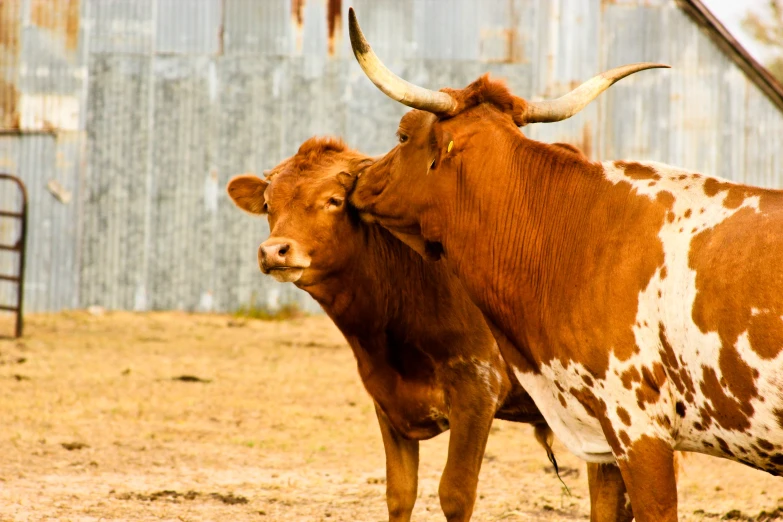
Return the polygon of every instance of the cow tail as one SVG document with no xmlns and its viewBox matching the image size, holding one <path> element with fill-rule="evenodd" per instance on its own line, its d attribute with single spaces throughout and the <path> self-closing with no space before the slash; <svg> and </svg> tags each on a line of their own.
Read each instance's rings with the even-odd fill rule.
<svg viewBox="0 0 783 522">
<path fill-rule="evenodd" d="M 559 473 L 559 469 L 552 447 L 553 439 L 554 437 L 552 432 L 548 425 L 544 424 L 537 424 L 534 431 L 536 440 L 542 445 L 546 452 L 548 459 L 552 464 L 557 477 L 563 486 L 567 495 L 571 496 L 570 490 L 563 480 Z"/>
</svg>

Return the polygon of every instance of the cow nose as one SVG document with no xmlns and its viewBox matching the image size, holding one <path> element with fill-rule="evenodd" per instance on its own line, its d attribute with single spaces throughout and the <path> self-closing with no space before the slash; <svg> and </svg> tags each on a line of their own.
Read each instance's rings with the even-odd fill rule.
<svg viewBox="0 0 783 522">
<path fill-rule="evenodd" d="M 290 243 L 281 241 L 275 241 L 271 242 L 265 242 L 260 245 L 259 250 L 259 258 L 263 266 L 270 267 L 285 265 L 286 261 L 286 254 L 290 251 L 291 247 Z"/>
<path fill-rule="evenodd" d="M 290 245 L 286 243 L 282 243 L 284 244 L 275 245 L 272 249 L 276 249 L 276 254 L 279 256 L 285 256 L 288 251 L 289 251 L 290 247 Z"/>
</svg>

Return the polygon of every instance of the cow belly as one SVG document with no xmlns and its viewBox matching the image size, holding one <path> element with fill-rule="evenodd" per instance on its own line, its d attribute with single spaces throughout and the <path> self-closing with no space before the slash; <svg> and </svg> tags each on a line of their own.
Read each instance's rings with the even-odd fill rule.
<svg viewBox="0 0 783 522">
<path fill-rule="evenodd" d="M 590 415 L 580 404 L 573 404 L 574 398 L 565 393 L 561 393 L 554 385 L 552 379 L 540 374 L 525 373 L 515 368 L 515 373 L 520 383 L 533 399 L 547 423 L 559 439 L 572 454 L 588 462 L 597 463 L 609 463 L 615 461 L 613 454 L 597 419 Z M 562 396 L 567 406 L 564 406 L 559 397 Z"/>
</svg>

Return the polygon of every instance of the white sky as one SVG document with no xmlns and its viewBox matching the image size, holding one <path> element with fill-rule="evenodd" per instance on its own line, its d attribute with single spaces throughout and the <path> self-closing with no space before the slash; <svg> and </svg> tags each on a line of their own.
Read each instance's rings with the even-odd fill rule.
<svg viewBox="0 0 783 522">
<path fill-rule="evenodd" d="M 754 38 L 746 33 L 741 26 L 741 21 L 750 9 L 760 14 L 765 12 L 765 8 L 769 0 L 702 0 L 703 2 L 744 47 L 758 60 L 763 63 L 775 52 L 756 42 Z"/>
</svg>

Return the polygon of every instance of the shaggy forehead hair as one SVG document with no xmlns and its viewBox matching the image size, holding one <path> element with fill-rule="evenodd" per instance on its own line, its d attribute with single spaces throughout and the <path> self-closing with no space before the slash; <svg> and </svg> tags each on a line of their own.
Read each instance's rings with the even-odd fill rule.
<svg viewBox="0 0 783 522">
<path fill-rule="evenodd" d="M 519 126 L 526 124 L 524 118 L 527 104 L 524 99 L 513 95 L 503 80 L 491 80 L 488 74 L 484 74 L 465 88 L 457 89 L 444 88 L 440 90 L 449 94 L 456 102 L 456 107 L 443 116 L 448 117 L 454 117 L 464 111 L 483 103 L 493 104 L 500 111 L 510 115 Z"/>
<path fill-rule="evenodd" d="M 303 142 L 295 155 L 285 160 L 272 169 L 266 172 L 266 181 L 270 181 L 276 176 L 287 171 L 294 171 L 300 176 L 304 176 L 315 179 L 324 177 L 329 171 L 323 168 L 332 164 L 339 159 L 351 161 L 365 157 L 346 146 L 342 139 L 334 137 L 313 137 Z"/>
</svg>

